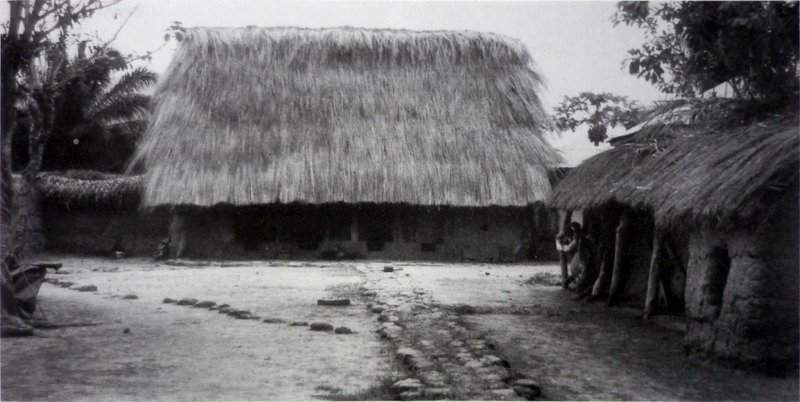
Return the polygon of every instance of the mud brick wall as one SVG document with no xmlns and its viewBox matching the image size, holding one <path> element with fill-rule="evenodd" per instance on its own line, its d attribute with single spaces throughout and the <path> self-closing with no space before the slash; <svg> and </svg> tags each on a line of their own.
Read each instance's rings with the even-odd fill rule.
<svg viewBox="0 0 800 402">
<path fill-rule="evenodd" d="M 246 254 L 241 245 L 236 240 L 230 211 L 215 209 L 208 210 L 196 210 L 189 212 L 183 211 L 177 214 L 172 213 L 169 230 L 171 239 L 171 245 L 173 254 L 177 251 L 178 237 L 181 231 L 185 234 L 185 244 L 181 258 L 214 259 L 223 259 L 242 258 Z"/>
<path fill-rule="evenodd" d="M 44 230 L 47 241 L 47 251 L 80 255 L 94 255 L 109 256 L 118 241 L 127 256 L 155 256 L 160 240 L 168 234 L 169 213 L 166 209 L 158 209 L 147 211 L 140 211 L 134 208 L 119 208 L 98 206 L 90 207 L 70 207 L 54 202 L 43 202 Z"/>
<path fill-rule="evenodd" d="M 691 236 L 686 295 L 686 312 L 690 320 L 685 341 L 687 352 L 713 357 L 740 367 L 771 373 L 780 373 L 796 367 L 798 360 L 798 265 L 798 221 L 797 194 L 793 191 L 782 199 L 772 216 L 756 227 L 725 231 L 704 230 Z"/>
</svg>

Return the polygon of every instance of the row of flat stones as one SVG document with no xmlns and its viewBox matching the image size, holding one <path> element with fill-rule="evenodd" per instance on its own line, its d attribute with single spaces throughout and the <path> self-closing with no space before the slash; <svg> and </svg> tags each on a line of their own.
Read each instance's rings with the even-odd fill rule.
<svg viewBox="0 0 800 402">
<path fill-rule="evenodd" d="M 362 296 L 373 301 L 366 304 L 371 313 L 375 314 L 380 325 L 378 334 L 396 348 L 396 357 L 410 375 L 393 383 L 393 390 L 402 400 L 437 399 L 457 398 L 462 399 L 509 400 L 534 399 L 539 396 L 539 389 L 533 381 L 512 373 L 506 361 L 492 353 L 493 346 L 483 338 L 477 337 L 459 323 L 460 319 L 452 312 L 431 306 L 430 300 L 420 288 L 407 292 L 388 293 L 379 289 L 372 290 L 362 287 Z M 395 274 L 385 275 L 380 280 L 395 279 Z M 384 273 L 393 273 L 394 269 L 390 270 L 384 269 Z M 378 288 L 377 281 L 373 281 L 373 287 Z"/>
</svg>

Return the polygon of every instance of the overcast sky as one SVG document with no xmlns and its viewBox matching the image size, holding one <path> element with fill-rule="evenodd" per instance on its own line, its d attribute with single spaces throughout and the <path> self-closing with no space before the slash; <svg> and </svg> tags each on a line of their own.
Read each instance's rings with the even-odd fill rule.
<svg viewBox="0 0 800 402">
<path fill-rule="evenodd" d="M 383 28 L 466 30 L 488 31 L 519 39 L 527 46 L 547 84 L 541 99 L 549 111 L 566 95 L 573 95 L 583 91 L 602 92 L 606 91 L 628 96 L 645 104 L 664 97 L 651 85 L 630 75 L 620 68 L 627 50 L 642 44 L 643 38 L 638 30 L 623 26 L 614 27 L 610 19 L 615 10 L 615 2 L 459 1 L 438 2 L 424 1 L 274 1 L 252 0 L 126 0 L 113 8 L 97 14 L 81 28 L 86 32 L 97 32 L 102 38 L 109 38 L 131 11 L 136 10 L 116 39 L 116 47 L 124 52 L 143 52 L 161 47 L 166 28 L 174 21 L 181 21 L 185 27 L 200 26 L 280 26 L 331 27 L 348 25 L 358 27 Z M 553 141 L 572 163 L 600 149 L 587 142 L 585 130 L 577 133 L 566 133 Z M 149 67 L 160 74 L 165 70 L 172 57 L 175 43 L 170 43 L 154 55 Z M 2 10 L 7 15 L 7 4 Z"/>
</svg>

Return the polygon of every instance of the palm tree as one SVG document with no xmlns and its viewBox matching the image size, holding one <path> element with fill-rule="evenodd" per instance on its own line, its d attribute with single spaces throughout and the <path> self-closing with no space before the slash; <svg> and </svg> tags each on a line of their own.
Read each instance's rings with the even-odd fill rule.
<svg viewBox="0 0 800 402">
<path fill-rule="evenodd" d="M 47 139 L 42 160 L 42 170 L 88 169 L 111 172 L 121 172 L 134 151 L 136 142 L 146 126 L 149 115 L 148 107 L 150 96 L 141 92 L 156 81 L 156 74 L 142 67 L 125 72 L 116 82 L 112 83 L 114 76 L 128 68 L 124 57 L 117 50 L 109 50 L 106 57 L 92 59 L 80 75 L 68 81 L 53 99 L 53 128 Z M 23 156 L 14 162 L 19 168 L 27 163 L 27 130 L 18 130 L 15 154 Z M 87 62 L 80 49 L 78 55 L 68 63 L 75 64 Z M 69 66 L 65 64 L 49 74 L 68 74 Z"/>
</svg>

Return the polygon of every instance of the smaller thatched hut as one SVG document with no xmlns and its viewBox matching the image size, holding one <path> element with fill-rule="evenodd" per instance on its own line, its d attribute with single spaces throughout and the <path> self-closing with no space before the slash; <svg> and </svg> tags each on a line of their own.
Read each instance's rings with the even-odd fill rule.
<svg viewBox="0 0 800 402">
<path fill-rule="evenodd" d="M 84 255 L 110 255 L 115 251 L 121 251 L 128 256 L 154 256 L 159 243 L 168 232 L 169 218 L 169 208 L 141 209 L 142 176 L 125 176 L 93 172 L 72 171 L 64 173 L 53 172 L 40 174 L 37 181 L 38 190 L 41 195 L 42 234 L 48 251 Z"/>
<path fill-rule="evenodd" d="M 689 322 L 685 339 L 687 352 L 712 356 L 745 367 L 774 372 L 798 366 L 798 247 L 798 188 L 800 143 L 797 115 L 789 117 L 765 118 L 736 127 L 713 124 L 674 124 L 650 126 L 616 142 L 615 148 L 589 159 L 566 176 L 555 190 L 554 205 L 566 210 L 582 210 L 600 241 L 605 266 L 595 284 L 594 291 L 603 290 L 610 281 L 609 295 L 615 299 L 626 293 L 645 304 L 646 315 L 655 310 L 659 290 L 673 310 L 684 310 Z"/>
</svg>

